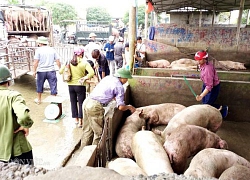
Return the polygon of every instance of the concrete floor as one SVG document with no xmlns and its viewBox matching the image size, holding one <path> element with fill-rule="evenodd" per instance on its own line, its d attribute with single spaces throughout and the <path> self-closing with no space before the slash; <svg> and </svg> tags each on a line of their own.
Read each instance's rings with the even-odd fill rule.
<svg viewBox="0 0 250 180">
<path fill-rule="evenodd" d="M 29 75 L 25 75 L 15 81 L 15 85 L 10 87 L 10 88 L 20 92 L 26 100 L 26 102 L 30 109 L 31 116 L 35 122 L 30 131 L 28 138 L 33 147 L 33 151 L 35 163 L 36 166 L 51 169 L 57 168 L 65 165 L 67 160 L 71 158 L 67 165 L 72 165 L 82 149 L 81 147 L 73 153 L 73 159 L 72 156 L 72 152 L 78 147 L 82 134 L 82 130 L 76 127 L 71 116 L 70 104 L 68 94 L 68 89 L 67 84 L 62 82 L 61 76 L 58 76 L 59 81 L 58 86 L 58 96 L 64 99 L 63 104 L 63 112 L 66 116 L 57 123 L 42 122 L 45 118 L 44 114 L 44 110 L 49 103 L 50 102 L 44 102 L 40 105 L 36 105 L 33 100 L 36 98 L 36 92 L 35 81 L 33 77 Z M 250 161 L 250 140 L 250 122 L 240 122 L 224 121 L 222 126 L 217 133 L 220 137 L 228 142 L 229 148 L 232 151 Z M 43 95 L 43 100 L 49 100 L 49 93 L 47 90 Z"/>
<path fill-rule="evenodd" d="M 62 107 L 62 111 L 66 116 L 57 122 L 53 121 L 44 122 L 45 118 L 44 111 L 46 107 L 50 104 L 49 100 L 51 99 L 50 92 L 46 90 L 42 96 L 43 102 L 39 105 L 35 104 L 34 100 L 36 97 L 36 86 L 35 79 L 30 75 L 25 75 L 20 78 L 15 80 L 15 84 L 9 88 L 19 91 L 22 94 L 26 101 L 27 106 L 30 108 L 30 114 L 34 122 L 33 126 L 30 128 L 30 132 L 27 138 L 31 144 L 33 148 L 33 154 L 34 158 L 35 166 L 39 167 L 43 167 L 47 169 L 54 169 L 63 166 L 71 155 L 74 150 L 78 145 L 82 136 L 82 129 L 76 127 L 74 121 L 71 117 L 71 112 L 69 99 L 68 92 L 68 85 L 62 81 L 62 77 L 58 74 L 58 98 L 63 99 Z"/>
</svg>

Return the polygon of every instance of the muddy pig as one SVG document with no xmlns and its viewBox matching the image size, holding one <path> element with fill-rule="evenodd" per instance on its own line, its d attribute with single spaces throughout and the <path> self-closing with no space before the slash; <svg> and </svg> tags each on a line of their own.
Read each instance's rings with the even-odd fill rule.
<svg viewBox="0 0 250 180">
<path fill-rule="evenodd" d="M 250 174 L 250 168 L 244 167 L 246 166 L 239 165 L 235 165 L 227 169 L 223 172 L 219 178 L 219 180 L 249 180 Z"/>
<path fill-rule="evenodd" d="M 171 134 L 167 137 L 163 146 L 169 157 L 170 161 L 170 162 L 175 173 L 179 174 L 183 174 L 187 161 L 189 157 L 193 156 L 200 151 L 205 148 L 212 148 L 210 147 L 216 148 L 227 149 L 228 147 L 227 143 L 223 140 L 216 134 L 202 127 L 201 127 L 194 125 L 182 125 L 173 130 Z"/>
<path fill-rule="evenodd" d="M 136 132 L 137 132 L 142 129 L 142 126 L 146 126 L 146 121 L 145 119 L 140 117 L 139 114 L 142 113 L 142 109 L 136 109 L 136 111 L 132 114 L 126 118 L 125 122 L 120 131 L 118 134 L 116 143 L 115 148 L 116 153 L 119 157 L 128 158 L 133 158 L 133 155 L 131 149 L 131 144 L 132 138 Z"/>
<path fill-rule="evenodd" d="M 151 131 L 151 127 L 154 126 L 163 125 L 167 125 L 173 116 L 181 111 L 186 108 L 186 107 L 180 104 L 172 103 L 163 103 L 161 104 L 152 105 L 136 108 L 138 109 L 142 109 L 143 111 L 139 114 L 141 118 L 143 118 L 147 120 L 147 125 L 146 129 Z"/>
<path fill-rule="evenodd" d="M 219 178 L 222 173 L 227 169 L 235 165 L 242 165 L 248 168 L 250 168 L 250 162 L 249 162 L 244 158 L 240 156 L 235 153 L 228 150 L 218 149 L 212 148 L 209 148 L 202 150 L 193 157 L 188 168 L 183 175 L 188 176 L 192 176 L 198 178 L 206 177 L 209 178 Z"/>
<path fill-rule="evenodd" d="M 161 59 L 163 60 L 156 60 L 147 62 L 149 67 L 156 68 L 167 68 L 170 64 L 170 62 L 166 60 Z"/>
<path fill-rule="evenodd" d="M 166 138 L 174 129 L 183 124 L 188 124 L 195 125 L 206 128 L 211 131 L 215 132 L 218 130 L 222 123 L 222 116 L 219 110 L 219 109 L 216 108 L 212 106 L 205 104 L 201 104 L 197 105 L 194 105 L 187 107 L 175 115 L 169 122 L 167 126 L 164 130 L 163 132 L 154 132 L 159 134 L 160 133 L 163 138 Z"/>
</svg>

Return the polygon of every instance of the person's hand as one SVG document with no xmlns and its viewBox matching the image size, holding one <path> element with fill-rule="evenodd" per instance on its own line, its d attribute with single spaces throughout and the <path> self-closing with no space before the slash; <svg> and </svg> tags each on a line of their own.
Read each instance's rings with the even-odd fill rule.
<svg viewBox="0 0 250 180">
<path fill-rule="evenodd" d="M 131 105 L 127 105 L 129 110 L 132 112 L 130 113 L 134 113 L 136 109 L 136 108 Z"/>
<path fill-rule="evenodd" d="M 33 77 L 35 78 L 37 73 L 35 72 L 33 72 Z"/>
<path fill-rule="evenodd" d="M 201 101 L 203 97 L 199 95 L 197 95 L 196 98 L 197 101 Z"/>
<path fill-rule="evenodd" d="M 110 49 L 110 52 L 114 51 L 114 49 Z"/>
<path fill-rule="evenodd" d="M 83 77 L 77 81 L 82 85 L 83 85 L 83 83 L 89 78 L 85 77 Z"/>
<path fill-rule="evenodd" d="M 106 51 L 109 51 L 108 47 L 107 49 L 106 47 Z"/>
<path fill-rule="evenodd" d="M 29 128 L 25 128 L 21 126 L 15 131 L 13 132 L 16 133 L 20 131 L 23 131 L 25 136 L 28 136 L 29 134 Z"/>
</svg>

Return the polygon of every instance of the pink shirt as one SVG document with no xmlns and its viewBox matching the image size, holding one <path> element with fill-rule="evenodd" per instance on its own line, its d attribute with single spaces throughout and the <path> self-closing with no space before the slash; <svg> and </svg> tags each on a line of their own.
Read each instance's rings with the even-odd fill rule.
<svg viewBox="0 0 250 180">
<path fill-rule="evenodd" d="M 200 71 L 201 69 L 200 76 L 200 77 L 203 82 L 206 86 L 205 88 L 210 91 L 212 90 L 212 88 L 220 83 L 217 73 L 213 65 L 214 64 L 212 64 L 208 62 L 209 63 L 206 63 L 200 66 Z"/>
</svg>

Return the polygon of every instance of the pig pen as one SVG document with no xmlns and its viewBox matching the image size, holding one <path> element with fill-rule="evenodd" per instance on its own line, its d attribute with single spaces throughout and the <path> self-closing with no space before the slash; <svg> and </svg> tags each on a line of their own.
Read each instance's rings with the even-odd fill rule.
<svg viewBox="0 0 250 180">
<path fill-rule="evenodd" d="M 131 104 L 137 107 L 139 107 L 163 103 L 176 103 L 188 106 L 201 103 L 196 101 L 194 96 L 190 90 L 183 77 L 185 75 L 190 85 L 197 94 L 201 93 L 202 82 L 199 78 L 199 73 L 195 70 L 173 70 L 162 68 L 137 68 L 132 79 L 129 80 L 129 84 L 126 88 L 126 94 L 125 99 L 127 104 Z M 250 87 L 250 73 L 247 71 L 242 72 L 230 71 L 218 71 L 218 74 L 221 81 L 221 90 L 217 102 L 218 104 L 227 105 L 229 106 L 229 112 L 227 117 L 223 121 L 223 123 L 217 133 L 222 139 L 226 140 L 229 146 L 229 150 L 241 156 L 250 161 L 250 146 L 248 142 L 250 135 L 250 127 L 249 118 L 250 114 L 249 103 L 250 97 L 249 93 Z M 108 126 L 110 131 L 108 151 L 109 160 L 117 156 L 115 152 L 115 146 L 117 134 L 125 121 L 126 117 L 129 116 L 129 112 L 123 112 L 115 110 L 112 117 L 112 121 L 110 121 Z"/>
</svg>

